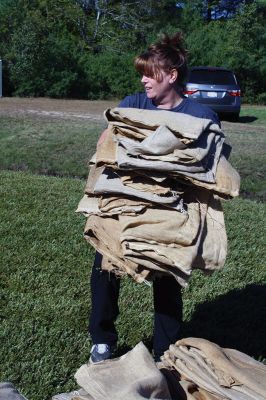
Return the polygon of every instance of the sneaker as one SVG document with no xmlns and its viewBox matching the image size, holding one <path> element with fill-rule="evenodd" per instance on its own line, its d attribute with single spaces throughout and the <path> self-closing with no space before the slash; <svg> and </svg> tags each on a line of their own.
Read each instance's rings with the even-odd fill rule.
<svg viewBox="0 0 266 400">
<path fill-rule="evenodd" d="M 91 356 L 89 360 L 92 363 L 96 363 L 110 359 L 111 359 L 114 352 L 114 347 L 107 344 L 94 344 L 91 349 Z"/>
</svg>

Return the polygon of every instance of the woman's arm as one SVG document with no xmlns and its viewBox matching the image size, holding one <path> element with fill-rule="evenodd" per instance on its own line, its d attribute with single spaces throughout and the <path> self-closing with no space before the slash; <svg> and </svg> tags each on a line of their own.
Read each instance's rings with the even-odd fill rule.
<svg viewBox="0 0 266 400">
<path fill-rule="evenodd" d="M 101 134 L 99 138 L 97 143 L 97 147 L 103 143 L 107 135 L 108 130 L 106 128 Z"/>
</svg>

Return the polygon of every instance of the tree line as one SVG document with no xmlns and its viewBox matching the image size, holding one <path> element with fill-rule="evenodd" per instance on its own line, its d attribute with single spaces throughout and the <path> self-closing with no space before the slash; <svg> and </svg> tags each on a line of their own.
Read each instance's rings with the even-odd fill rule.
<svg viewBox="0 0 266 400">
<path fill-rule="evenodd" d="M 179 31 L 183 32 L 189 56 L 189 65 L 223 66 L 232 69 L 236 74 L 244 95 L 244 101 L 256 103 L 266 104 L 266 29 L 265 25 L 266 1 L 224 0 L 193 0 L 180 2 L 167 0 L 0 0 L 0 57 L 3 61 L 3 95 L 8 96 L 45 96 L 63 98 L 101 99 L 120 98 L 141 89 L 139 78 L 133 67 L 134 57 L 142 51 L 163 32 L 172 33 Z"/>
</svg>

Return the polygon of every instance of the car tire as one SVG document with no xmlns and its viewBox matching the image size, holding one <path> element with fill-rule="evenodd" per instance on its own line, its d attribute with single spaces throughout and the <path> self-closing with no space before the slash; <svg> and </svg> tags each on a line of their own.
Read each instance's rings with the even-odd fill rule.
<svg viewBox="0 0 266 400">
<path fill-rule="evenodd" d="M 232 122 L 236 122 L 239 121 L 239 113 L 233 113 L 230 115 L 230 119 Z"/>
</svg>

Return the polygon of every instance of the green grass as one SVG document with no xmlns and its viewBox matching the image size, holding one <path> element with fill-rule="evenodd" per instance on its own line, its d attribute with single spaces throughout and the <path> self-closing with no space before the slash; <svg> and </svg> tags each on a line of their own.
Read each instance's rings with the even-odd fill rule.
<svg viewBox="0 0 266 400">
<path fill-rule="evenodd" d="M 0 152 L 5 155 L 0 160 L 0 191 L 1 195 L 0 212 L 1 289 L 2 299 L 1 316 L 2 322 L 0 338 L 2 346 L 1 372 L 0 381 L 11 380 L 29 400 L 49 400 L 53 394 L 73 390 L 76 386 L 73 376 L 78 367 L 87 360 L 91 343 L 87 335 L 87 319 L 90 308 L 89 277 L 94 253 L 91 247 L 87 245 L 82 236 L 85 219 L 74 212 L 83 192 L 85 180 L 72 177 L 85 177 L 87 173 L 86 162 L 93 152 L 98 135 L 104 125 L 80 121 L 54 121 L 1 117 L 0 134 Z M 266 139 L 252 125 L 265 118 L 260 115 L 258 121 L 246 124 L 251 133 L 229 132 L 228 139 L 233 145 L 232 162 L 238 165 L 248 191 L 252 191 L 252 199 L 240 198 L 224 203 L 229 249 L 225 268 L 209 277 L 205 277 L 199 272 L 194 273 L 188 288 L 184 290 L 184 317 L 183 336 L 196 336 L 209 339 L 223 346 L 238 349 L 266 363 L 266 309 L 265 204 L 258 188 L 265 178 L 258 173 L 263 157 L 263 147 Z M 127 278 L 122 283 L 120 302 L 120 315 L 117 322 L 120 354 L 142 340 L 149 346 L 152 332 L 152 289 L 145 285 L 140 285 Z M 7 171 L 3 169 L 22 169 L 28 172 Z M 41 176 L 36 173 L 54 175 L 58 176 Z M 43 159 L 46 163 L 43 170 Z"/>
<path fill-rule="evenodd" d="M 254 199 L 260 201 L 266 201 L 266 113 L 266 106 L 255 106 L 243 105 L 241 109 L 239 123 L 229 125 L 225 124 L 223 125 L 226 135 L 226 140 L 232 147 L 232 152 L 230 156 L 230 161 L 240 174 L 241 178 L 241 190 L 240 195 L 245 198 Z"/>
<path fill-rule="evenodd" d="M 76 369 L 88 359 L 89 347 L 86 324 L 90 306 L 89 283 L 89 275 L 92 262 L 92 250 L 85 242 L 82 236 L 84 218 L 74 213 L 76 207 L 84 187 L 84 182 L 79 180 L 33 176 L 23 173 L 1 172 L 1 252 L 2 256 L 1 279 L 3 298 L 1 343 L 4 349 L 1 365 L 1 380 L 11 380 L 31 399 L 44 399 L 55 393 L 75 387 L 73 376 Z M 129 286 L 121 297 L 123 301 L 124 316 L 121 322 L 121 345 L 132 345 L 149 333 L 146 320 L 151 315 L 149 295 L 145 301 L 141 301 L 151 289 L 137 285 L 127 279 Z M 132 313 L 132 292 L 135 301 L 141 304 L 141 311 L 136 307 Z M 132 338 L 132 325 L 136 330 Z"/>
<path fill-rule="evenodd" d="M 9 380 L 15 383 L 29 399 L 38 400 L 49 399 L 52 394 L 76 388 L 73 376 L 78 367 L 87 360 L 90 344 L 87 335 L 87 317 L 90 308 L 89 281 L 93 252 L 82 238 L 84 219 L 73 213 L 84 188 L 84 182 L 76 179 L 36 176 L 19 172 L 1 172 L 1 252 L 2 256 L 1 279 L 3 298 L 1 342 L 3 346 L 1 369 L 1 380 Z M 266 356 L 265 340 L 266 318 L 265 292 L 266 278 L 265 255 L 263 251 L 265 240 L 265 205 L 241 198 L 225 203 L 225 209 L 229 242 L 229 253 L 225 269 L 205 278 L 200 272 L 195 274 L 188 289 L 184 290 L 184 336 L 190 335 L 208 338 L 224 346 L 237 348 L 261 360 Z M 121 314 L 118 323 L 120 352 L 144 339 L 148 345 L 152 332 L 152 303 L 151 288 L 136 284 L 127 278 L 123 282 L 120 303 Z"/>
<path fill-rule="evenodd" d="M 103 129 L 104 123 L 93 124 L 85 120 L 46 120 L 42 118 L 1 117 L 0 136 L 0 152 L 5 155 L 0 159 L 0 169 L 27 171 L 35 173 L 60 176 L 85 177 L 87 174 L 86 164 L 89 159 L 94 153 L 99 134 Z"/>
<path fill-rule="evenodd" d="M 266 201 L 266 127 L 263 133 L 258 130 L 250 132 L 237 131 L 235 132 L 228 132 L 226 141 L 232 146 L 232 152 L 230 157 L 230 161 L 240 174 L 241 178 L 241 196 L 252 198 L 262 201 Z"/>
<path fill-rule="evenodd" d="M 248 121 L 253 124 L 265 124 L 266 122 L 266 107 L 264 106 L 258 106 L 242 105 L 240 115 L 240 121 L 244 122 Z"/>
<path fill-rule="evenodd" d="M 0 153 L 5 155 L 0 160 L 0 170 L 17 170 L 49 175 L 85 178 L 87 174 L 87 162 L 94 152 L 98 137 L 104 126 L 104 123 L 93 123 L 86 120 L 54 120 L 42 118 L 14 117 L 1 117 L 0 134 Z M 231 161 L 240 173 L 242 181 L 241 188 L 243 196 L 265 201 L 266 191 L 265 171 L 266 159 L 266 107 L 253 107 L 243 106 L 240 121 L 243 121 L 241 128 L 233 126 L 227 133 L 227 140 L 233 147 Z"/>
</svg>

